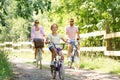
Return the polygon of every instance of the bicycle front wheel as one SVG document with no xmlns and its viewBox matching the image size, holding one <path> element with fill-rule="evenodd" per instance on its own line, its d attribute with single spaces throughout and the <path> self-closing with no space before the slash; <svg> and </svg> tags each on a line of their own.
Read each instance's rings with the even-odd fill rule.
<svg viewBox="0 0 120 80">
<path fill-rule="evenodd" d="M 37 68 L 39 63 L 40 69 L 42 69 L 42 54 L 40 49 L 38 49 L 37 60 Z"/>
<path fill-rule="evenodd" d="M 73 64 L 74 60 L 73 62 L 74 58 L 73 60 L 74 56 L 71 56 L 71 58 L 69 62 L 68 60 L 68 65 L 71 69 Z"/>
<path fill-rule="evenodd" d="M 55 66 L 51 66 L 51 74 L 53 79 L 57 78 L 56 77 L 56 67 Z"/>
<path fill-rule="evenodd" d="M 64 65 L 61 64 L 59 70 L 59 76 L 60 80 L 64 80 L 64 76 L 65 74 L 64 69 Z"/>
<path fill-rule="evenodd" d="M 75 59 L 74 65 L 74 69 L 79 69 L 80 63 L 80 58 L 76 56 Z"/>
</svg>

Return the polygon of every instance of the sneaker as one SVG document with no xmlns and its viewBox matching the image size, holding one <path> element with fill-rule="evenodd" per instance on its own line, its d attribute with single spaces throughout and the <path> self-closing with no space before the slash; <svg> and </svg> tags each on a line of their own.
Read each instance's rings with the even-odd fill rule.
<svg viewBox="0 0 120 80">
<path fill-rule="evenodd" d="M 68 62 L 71 62 L 71 57 L 68 57 L 67 61 L 68 59 Z"/>
<path fill-rule="evenodd" d="M 52 61 L 51 60 L 50 67 L 53 66 L 54 66 L 54 62 Z"/>
<path fill-rule="evenodd" d="M 35 62 L 38 60 L 34 59 L 33 63 L 37 63 Z"/>
</svg>

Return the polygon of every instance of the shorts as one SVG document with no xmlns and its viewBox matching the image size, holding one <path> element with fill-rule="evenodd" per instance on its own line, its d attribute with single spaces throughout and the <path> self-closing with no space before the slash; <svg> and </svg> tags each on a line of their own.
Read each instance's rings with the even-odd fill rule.
<svg viewBox="0 0 120 80">
<path fill-rule="evenodd" d="M 55 48 L 57 49 L 57 52 L 61 51 L 63 49 L 59 48 Z M 49 49 L 50 51 L 53 47 L 54 49 L 54 46 L 50 46 Z"/>
<path fill-rule="evenodd" d="M 69 42 L 68 40 L 69 44 L 74 45 L 72 46 L 77 47 L 78 43 L 76 40 L 69 40 Z"/>
</svg>

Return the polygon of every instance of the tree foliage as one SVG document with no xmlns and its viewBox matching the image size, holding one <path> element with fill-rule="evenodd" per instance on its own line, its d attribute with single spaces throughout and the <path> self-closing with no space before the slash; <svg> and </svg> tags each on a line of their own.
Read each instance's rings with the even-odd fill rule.
<svg viewBox="0 0 120 80">
<path fill-rule="evenodd" d="M 20 38 L 21 35 L 23 39 L 24 36 L 24 40 L 26 40 L 28 33 L 29 35 L 29 30 L 27 29 L 29 29 L 31 25 L 29 24 L 32 22 L 33 18 L 32 18 L 34 14 L 37 15 L 41 13 L 45 13 L 43 12 L 48 11 L 50 10 L 51 2 L 48 0 L 0 0 L 0 34 L 1 32 L 0 36 L 0 40 L 3 42 L 6 41 L 20 41 L 21 36 Z M 27 35 L 24 35 L 25 34 Z"/>
<path fill-rule="evenodd" d="M 64 29 L 66 25 L 70 25 L 68 21 L 71 17 L 75 19 L 75 25 L 78 25 L 80 30 L 80 33 L 86 33 L 95 31 L 104 30 L 106 29 L 106 21 L 108 21 L 110 26 L 110 28 L 109 26 L 110 32 L 115 32 L 120 31 L 119 24 L 120 26 L 120 1 L 118 0 L 0 0 L 0 21 L 1 25 L 0 29 L 0 33 L 4 34 L 5 37 L 6 35 L 6 39 L 4 36 L 4 40 L 9 39 L 7 38 L 10 32 L 11 34 L 12 32 L 11 40 L 14 39 L 19 39 L 21 35 L 22 36 L 27 37 L 23 34 L 28 34 L 29 32 L 29 31 L 25 29 L 30 29 L 31 23 L 34 19 L 34 15 L 35 17 L 37 14 L 37 18 L 41 20 L 40 22 L 45 26 L 45 30 L 47 30 L 46 34 L 50 33 L 50 31 L 48 27 L 53 23 L 57 23 L 59 27 L 59 32 L 64 34 Z M 92 36 L 91 38 L 86 40 L 87 44 L 89 44 L 88 47 L 97 43 L 99 39 L 103 41 L 100 42 L 104 42 L 103 40 L 103 36 L 102 36 L 94 38 Z M 119 39 L 114 39 L 116 40 L 112 40 L 112 42 L 115 41 L 119 41 Z M 91 41 L 93 41 L 96 43 L 91 43 Z M 1 38 L 3 39 L 3 37 L 1 34 Z M 98 45 L 105 44 L 103 43 L 102 43 Z M 114 43 L 117 44 L 119 43 Z M 16 32 L 18 33 L 15 33 Z"/>
<path fill-rule="evenodd" d="M 17 15 L 26 19 L 27 19 L 31 18 L 34 12 L 35 12 L 36 16 L 39 12 L 40 9 L 42 14 L 45 10 L 46 11 L 50 10 L 51 2 L 47 0 L 16 0 L 18 4 L 17 5 L 16 15 Z"/>
<path fill-rule="evenodd" d="M 110 0 L 112 1 L 106 0 L 66 0 L 68 1 L 64 0 L 60 0 L 59 5 L 56 5 L 56 7 L 51 9 L 55 9 L 51 11 L 55 12 L 54 13 L 49 15 L 53 17 L 51 18 L 55 18 L 53 16 L 57 15 L 57 16 L 61 17 L 59 19 L 60 22 L 61 20 L 63 21 L 59 24 L 64 24 L 68 18 L 72 17 L 74 18 L 76 23 L 74 23 L 78 25 L 80 29 L 80 33 L 86 33 L 95 31 L 104 30 L 106 29 L 106 20 L 110 21 L 109 22 L 110 27 L 108 28 L 110 28 L 110 32 L 115 32 L 120 31 L 119 24 L 120 26 L 120 1 L 118 0 Z M 104 41 L 103 36 L 99 36 L 101 37 L 97 37 L 95 38 L 91 37 L 84 42 L 88 44 L 83 45 L 86 46 L 84 45 L 89 46 L 94 46 L 96 43 L 103 42 L 103 43 L 98 44 L 98 46 L 102 44 L 104 45 Z M 114 43 L 114 40 L 116 42 L 116 41 L 118 42 L 119 39 L 115 39 L 110 42 L 113 42 L 112 44 L 119 44 L 117 43 Z M 91 44 L 91 41 L 95 42 Z"/>
</svg>

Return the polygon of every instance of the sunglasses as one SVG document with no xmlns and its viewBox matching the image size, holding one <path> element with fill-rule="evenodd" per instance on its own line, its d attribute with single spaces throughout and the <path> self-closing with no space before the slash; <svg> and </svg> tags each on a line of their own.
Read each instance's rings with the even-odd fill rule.
<svg viewBox="0 0 120 80">
<path fill-rule="evenodd" d="M 69 22 L 73 22 L 75 21 L 71 21 Z"/>
<path fill-rule="evenodd" d="M 40 22 L 35 22 L 35 24 L 38 24 Z"/>
</svg>

